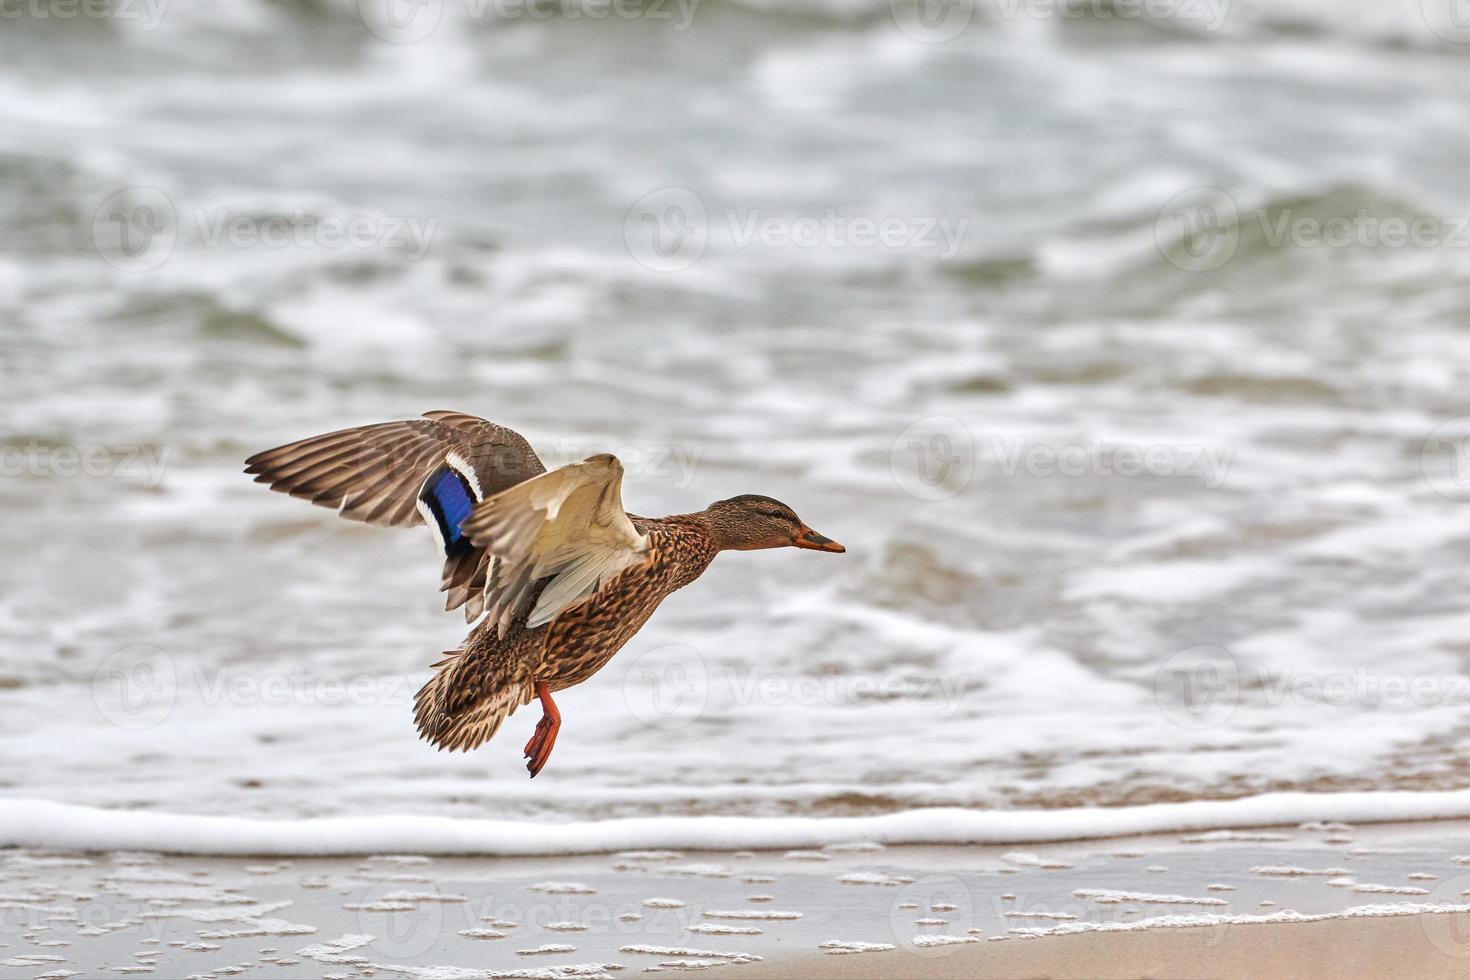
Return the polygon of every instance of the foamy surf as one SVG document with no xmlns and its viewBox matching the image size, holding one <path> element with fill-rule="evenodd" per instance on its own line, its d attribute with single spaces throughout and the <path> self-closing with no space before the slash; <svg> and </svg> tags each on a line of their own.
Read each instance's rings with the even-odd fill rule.
<svg viewBox="0 0 1470 980">
<path fill-rule="evenodd" d="M 1331 794 L 1280 793 L 1223 801 L 1197 801 L 1129 807 L 1028 811 L 984 811 L 936 808 L 851 818 L 670 816 L 559 823 L 412 815 L 271 819 L 113 810 L 42 800 L 0 800 L 0 846 L 89 851 L 137 850 L 179 854 L 320 856 L 385 853 L 553 856 L 669 848 L 692 850 L 780 849 L 839 846 L 857 840 L 881 844 L 1021 844 L 1333 821 L 1362 824 L 1470 818 L 1470 791 L 1426 793 L 1366 792 Z"/>
</svg>

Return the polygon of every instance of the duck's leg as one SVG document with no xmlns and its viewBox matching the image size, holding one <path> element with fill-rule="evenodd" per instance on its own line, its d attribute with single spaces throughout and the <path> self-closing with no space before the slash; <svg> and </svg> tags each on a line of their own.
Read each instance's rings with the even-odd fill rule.
<svg viewBox="0 0 1470 980">
<path fill-rule="evenodd" d="M 551 697 L 550 689 L 547 683 L 539 681 L 535 683 L 535 691 L 543 709 L 543 716 L 525 747 L 524 752 L 529 773 L 533 779 L 545 765 L 554 746 L 561 722 L 561 716 Z"/>
</svg>

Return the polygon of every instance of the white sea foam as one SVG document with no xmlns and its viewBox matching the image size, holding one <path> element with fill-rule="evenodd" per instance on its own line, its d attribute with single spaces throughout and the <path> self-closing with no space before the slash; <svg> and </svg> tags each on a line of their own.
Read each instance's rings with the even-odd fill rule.
<svg viewBox="0 0 1470 980">
<path fill-rule="evenodd" d="M 1360 823 L 1442 819 L 1470 816 L 1470 791 L 1317 794 L 1287 793 L 1225 801 L 1201 801 L 1103 809 L 1003 812 L 934 809 L 853 818 L 659 817 L 558 824 L 416 816 L 354 817 L 278 820 L 108 810 L 35 800 L 0 800 L 0 845 L 65 849 L 122 849 L 164 843 L 170 853 L 303 855 L 368 853 L 395 847 L 436 854 L 546 855 L 606 852 L 669 843 L 687 849 L 816 847 L 859 834 L 886 843 L 1030 843 L 1196 830 L 1219 826 L 1296 824 L 1312 813 Z M 400 891 L 381 896 L 383 900 L 411 902 L 463 902 L 464 896 L 445 893 Z M 1347 870 L 1260 866 L 1251 870 L 1262 875 L 1345 875 Z M 532 887 L 556 894 L 592 894 L 581 882 L 549 882 Z M 769 876 L 747 876 L 747 880 L 769 880 Z"/>
<path fill-rule="evenodd" d="M 1131 932 L 1162 928 L 1185 928 L 1202 926 L 1316 922 L 1340 919 L 1389 917 L 1426 914 L 1463 913 L 1468 909 L 1463 905 L 1436 903 L 1402 903 L 1386 905 L 1355 906 L 1333 913 L 1305 914 L 1290 910 L 1258 915 L 1201 913 L 1158 916 L 1131 922 L 1079 922 L 1050 927 L 1008 929 L 1008 935 L 1019 938 L 1034 938 L 1090 932 Z"/>
<path fill-rule="evenodd" d="M 896 947 L 892 944 L 855 941 L 830 940 L 819 944 L 819 948 L 829 954 L 849 954 L 892 951 Z"/>
<path fill-rule="evenodd" d="M 1086 888 L 1072 891 L 1074 897 L 1091 900 L 1103 904 L 1121 904 L 1126 903 L 1184 905 L 1225 906 L 1230 903 L 1221 899 L 1209 897 L 1196 897 L 1168 894 L 1156 894 L 1143 892 L 1120 890 Z"/>
</svg>

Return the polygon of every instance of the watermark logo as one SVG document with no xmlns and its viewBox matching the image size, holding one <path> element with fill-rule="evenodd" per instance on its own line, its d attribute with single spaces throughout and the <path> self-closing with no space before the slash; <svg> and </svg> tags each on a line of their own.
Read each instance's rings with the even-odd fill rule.
<svg viewBox="0 0 1470 980">
<path fill-rule="evenodd" d="M 674 644 L 653 648 L 636 655 L 629 664 L 624 676 L 624 700 L 634 716 L 645 725 L 659 730 L 674 730 L 687 726 L 704 712 L 709 698 L 709 672 L 703 657 L 690 647 Z"/>
<path fill-rule="evenodd" d="M 1199 645 L 1174 653 L 1158 668 L 1153 681 L 1154 700 L 1165 717 L 1180 727 L 1195 730 L 1209 729 L 1225 724 L 1234 713 L 1240 697 L 1240 672 L 1235 657 L 1225 648 L 1212 645 Z"/>
<path fill-rule="evenodd" d="M 681 187 L 665 187 L 643 196 L 629 209 L 624 221 L 624 240 L 630 255 L 640 264 L 653 271 L 664 272 L 681 271 L 694 265 L 704 253 L 709 237 L 708 215 L 703 200 L 691 190 Z"/>
<path fill-rule="evenodd" d="M 1218 489 L 1224 484 L 1235 449 L 1229 446 L 1160 443 L 1138 444 L 1093 439 L 1085 443 L 1059 446 L 1041 443 L 1032 444 L 1021 438 L 1003 439 L 997 437 L 990 442 L 991 454 L 1000 472 L 1008 478 L 1021 473 L 1037 477 L 1189 477 L 1197 479 L 1208 489 Z"/>
<path fill-rule="evenodd" d="M 1447 41 L 1459 44 L 1470 43 L 1470 0 L 1420 0 L 1420 13 L 1425 23 L 1434 34 Z"/>
<path fill-rule="evenodd" d="M 770 216 L 757 209 L 727 209 L 723 213 L 730 241 L 738 248 L 758 246 L 768 249 L 845 249 L 932 250 L 940 260 L 950 260 L 958 254 L 970 221 L 967 216 L 955 219 L 936 215 L 848 215 L 831 208 L 820 215 Z"/>
<path fill-rule="evenodd" d="M 105 658 L 94 673 L 92 683 L 93 702 L 100 714 L 117 727 L 132 730 L 142 730 L 154 727 L 166 719 L 174 708 L 178 686 L 177 675 L 172 658 L 158 648 L 145 645 L 135 645 L 119 650 Z"/>
<path fill-rule="evenodd" d="M 358 9 L 360 18 L 369 31 L 383 41 L 400 44 L 413 43 L 427 38 L 438 26 L 444 15 L 444 0 L 358 0 Z"/>
<path fill-rule="evenodd" d="M 192 215 L 199 239 L 207 249 L 226 245 L 240 249 L 257 247 L 306 249 L 381 248 L 402 248 L 410 261 L 416 261 L 426 254 L 438 224 L 437 218 L 359 214 L 346 217 L 311 215 L 302 210 L 262 217 L 221 208 L 198 210 Z"/>
<path fill-rule="evenodd" d="M 152 728 L 167 719 L 185 694 L 190 702 L 209 708 L 220 706 L 277 708 L 288 706 L 315 708 L 411 704 L 415 685 L 411 677 L 400 675 L 313 673 L 297 666 L 287 670 L 250 670 L 202 665 L 181 666 L 157 647 L 139 645 L 117 651 L 105 659 L 92 674 L 93 700 L 102 717 L 124 729 Z"/>
<path fill-rule="evenodd" d="M 94 215 L 92 226 L 93 243 L 100 256 L 116 268 L 130 272 L 150 271 L 162 265 L 172 253 L 176 242 L 178 220 L 172 201 L 161 190 L 151 187 L 133 187 L 119 191 L 105 200 Z"/>
<path fill-rule="evenodd" d="M 1205 31 L 1216 31 L 1224 25 L 1230 8 L 1230 0 L 985 0 L 981 20 L 988 22 L 1026 19 L 1043 21 L 1066 20 L 1176 21 L 1195 24 Z M 917 41 L 934 44 L 955 40 L 969 28 L 983 5 L 977 0 L 890 0 L 890 12 L 895 23 L 904 34 Z"/>
<path fill-rule="evenodd" d="M 551 469 L 582 461 L 593 455 L 610 454 L 618 458 L 628 477 L 644 477 L 655 478 L 679 488 L 686 488 L 692 485 L 704 453 L 704 447 L 675 444 L 601 444 L 594 441 L 565 439 L 549 444 L 538 444 L 537 449 L 544 463 Z"/>
<path fill-rule="evenodd" d="M 135 187 L 120 191 L 103 202 L 92 222 L 92 240 L 99 255 L 112 266 L 127 272 L 151 271 L 166 263 L 185 234 L 203 248 L 359 249 L 380 248 L 402 250 L 412 262 L 426 255 L 438 227 L 438 219 L 365 213 L 348 215 L 315 215 L 299 208 L 285 214 L 260 214 L 223 207 L 179 209 L 163 191 L 149 187 Z"/>
<path fill-rule="evenodd" d="M 1196 24 L 1203 30 L 1214 31 L 1223 26 L 1230 10 L 1230 0 L 991 0 L 997 16 L 1007 20 L 1025 17 L 1034 19 L 1152 21 L 1156 22 L 1173 21 Z"/>
<path fill-rule="evenodd" d="M 978 906 L 974 893 L 962 878 L 948 873 L 923 876 L 912 882 L 901 884 L 890 904 L 890 930 L 895 940 L 917 954 L 932 957 L 948 955 L 961 943 L 929 942 L 926 937 L 944 935 L 952 937 L 966 936 L 969 929 L 975 928 Z"/>
<path fill-rule="evenodd" d="M 1341 671 L 1309 672 L 1290 670 L 1260 670 L 1254 680 L 1253 688 L 1259 689 L 1265 705 L 1276 706 L 1287 702 L 1312 706 L 1344 707 L 1349 706 L 1401 709 L 1470 704 L 1470 678 L 1464 675 L 1402 674 L 1374 672 L 1364 667 Z"/>
<path fill-rule="evenodd" d="M 1206 272 L 1221 268 L 1235 256 L 1243 232 L 1249 230 L 1265 248 L 1385 250 L 1413 249 L 1470 248 L 1470 217 L 1462 215 L 1378 215 L 1365 208 L 1337 214 L 1289 208 L 1255 208 L 1242 212 L 1227 193 L 1213 186 L 1189 189 L 1175 196 L 1163 207 L 1155 223 L 1155 239 L 1160 252 L 1171 264 L 1190 272 Z"/>
<path fill-rule="evenodd" d="M 160 485 L 173 447 L 137 446 L 50 446 L 35 439 L 20 446 L 0 446 L 0 478 L 15 478 L 26 476 L 41 478 L 110 477 L 141 478 L 142 486 L 152 489 Z"/>
<path fill-rule="evenodd" d="M 624 241 L 630 255 L 642 265 L 654 271 L 667 272 L 686 270 L 700 260 L 713 238 L 735 249 L 797 250 L 917 250 L 934 252 L 940 260 L 950 260 L 959 252 L 971 219 L 929 215 L 848 213 L 830 208 L 820 214 L 772 214 L 760 209 L 726 208 L 712 215 L 705 201 L 689 188 L 669 187 L 650 192 L 634 203 L 624 218 Z"/>
<path fill-rule="evenodd" d="M 1448 957 L 1459 958 L 1470 957 L 1470 903 L 1470 874 L 1461 873 L 1449 876 L 1437 882 L 1426 897 L 1414 900 L 1420 903 L 1433 906 L 1462 906 L 1463 911 L 1427 913 L 1416 917 L 1430 943 L 1440 952 Z"/>
<path fill-rule="evenodd" d="M 933 44 L 943 43 L 957 38 L 969 27 L 976 13 L 976 0 L 890 0 L 891 15 L 899 30 L 909 37 L 919 42 Z"/>
<path fill-rule="evenodd" d="M 375 884 L 352 896 L 352 900 L 344 903 L 344 907 L 356 913 L 361 937 L 368 940 L 367 949 L 392 960 L 412 960 L 425 954 L 439 942 L 453 926 L 445 920 L 452 914 L 465 915 L 459 908 L 467 897 L 434 891 L 427 885 L 393 880 Z M 456 912 L 449 912 L 445 906 L 456 906 Z"/>
<path fill-rule="evenodd" d="M 674 644 L 650 649 L 632 659 L 624 676 L 624 699 L 633 715 L 647 726 L 665 731 L 684 727 L 703 715 L 713 701 L 727 707 L 834 707 L 911 700 L 932 704 L 938 717 L 953 717 L 960 711 L 971 678 L 960 674 L 841 672 L 813 673 L 785 672 L 741 665 L 714 665 L 690 647 Z"/>
<path fill-rule="evenodd" d="M 0 21 L 25 19 L 69 21 L 79 19 L 136 22 L 143 31 L 154 31 L 160 24 L 169 0 L 0 0 Z"/>
<path fill-rule="evenodd" d="M 1187 190 L 1170 199 L 1161 210 L 1155 222 L 1155 241 L 1162 255 L 1172 264 L 1183 270 L 1193 272 L 1213 271 L 1225 265 L 1234 255 L 1239 243 L 1239 215 L 1234 201 L 1225 191 L 1211 186 Z"/>
<path fill-rule="evenodd" d="M 452 6 L 446 6 L 445 0 L 358 0 L 359 15 L 369 31 L 381 40 L 397 44 L 414 43 L 429 37 L 444 20 L 446 12 L 453 12 L 471 21 L 494 20 L 507 22 L 525 20 L 622 20 L 671 21 L 675 32 L 683 32 L 691 26 L 700 0 L 459 0 Z"/>
<path fill-rule="evenodd" d="M 938 501 L 955 496 L 969 485 L 975 466 L 975 444 L 969 428 L 958 419 L 946 416 L 931 416 L 912 423 L 902 431 L 890 446 L 889 459 L 890 471 L 900 488 L 919 500 Z"/>
<path fill-rule="evenodd" d="M 1153 682 L 1156 703 L 1167 718 L 1181 727 L 1195 730 L 1219 727 L 1231 718 L 1242 698 L 1241 691 L 1250 690 L 1253 704 L 1273 709 L 1287 703 L 1311 707 L 1409 710 L 1470 704 L 1470 676 L 1462 674 L 1398 673 L 1376 671 L 1360 666 L 1337 670 L 1304 670 L 1260 665 L 1244 671 L 1229 650 L 1216 646 L 1196 646 L 1172 655 L 1158 669 Z"/>
<path fill-rule="evenodd" d="M 1461 417 L 1441 424 L 1430 433 L 1421 450 L 1421 468 L 1425 480 L 1435 492 L 1448 499 L 1461 502 L 1470 501 L 1470 417 Z"/>
<path fill-rule="evenodd" d="M 938 703 L 937 717 L 948 718 L 957 714 L 962 704 L 969 678 L 962 675 L 926 675 L 853 673 L 803 674 L 790 675 L 753 668 L 732 667 L 725 670 L 723 678 L 733 703 L 741 705 L 760 704 L 776 706 L 836 706 L 907 699 Z"/>
<path fill-rule="evenodd" d="M 1208 444 L 1132 443 L 1095 439 L 1069 444 L 1032 442 L 1020 437 L 992 437 L 984 446 L 985 452 L 977 455 L 976 442 L 968 426 L 956 418 L 935 415 L 909 425 L 890 446 L 889 468 L 900 488 L 920 499 L 934 501 L 954 496 L 964 490 L 972 478 L 978 460 L 1007 479 L 1022 475 L 1040 478 L 1085 478 L 1184 477 L 1199 480 L 1208 490 L 1223 487 L 1235 452 L 1234 447 Z"/>
</svg>

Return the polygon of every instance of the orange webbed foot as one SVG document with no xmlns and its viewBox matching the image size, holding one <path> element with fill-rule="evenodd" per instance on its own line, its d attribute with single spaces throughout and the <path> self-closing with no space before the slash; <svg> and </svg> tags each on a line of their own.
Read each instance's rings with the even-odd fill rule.
<svg viewBox="0 0 1470 980">
<path fill-rule="evenodd" d="M 533 779 L 545 765 L 554 746 L 561 722 L 560 713 L 551 698 L 549 686 L 544 682 L 537 682 L 534 687 L 543 707 L 543 716 L 524 749 L 524 754 L 527 759 L 527 769 Z"/>
</svg>

